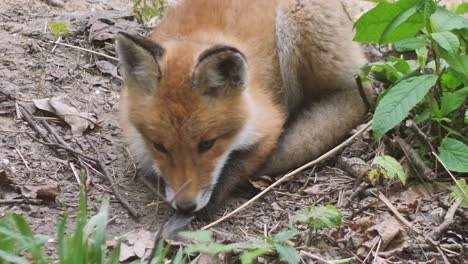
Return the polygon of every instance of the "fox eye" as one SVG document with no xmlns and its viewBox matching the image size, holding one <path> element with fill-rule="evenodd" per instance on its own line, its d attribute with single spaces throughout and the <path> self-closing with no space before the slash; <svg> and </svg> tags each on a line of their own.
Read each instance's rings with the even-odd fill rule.
<svg viewBox="0 0 468 264">
<path fill-rule="evenodd" d="M 156 150 L 162 153 L 167 154 L 167 151 L 163 144 L 158 143 L 154 143 L 153 146 Z"/>
<path fill-rule="evenodd" d="M 211 140 L 201 141 L 198 146 L 198 151 L 200 154 L 205 152 L 212 148 L 215 142 L 214 138 L 213 140 Z"/>
</svg>

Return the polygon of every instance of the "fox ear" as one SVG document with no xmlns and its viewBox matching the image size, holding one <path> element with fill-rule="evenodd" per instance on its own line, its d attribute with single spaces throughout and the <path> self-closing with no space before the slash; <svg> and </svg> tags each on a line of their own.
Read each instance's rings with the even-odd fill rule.
<svg viewBox="0 0 468 264">
<path fill-rule="evenodd" d="M 243 53 L 233 47 L 223 46 L 215 46 L 201 53 L 193 74 L 193 85 L 194 89 L 198 94 L 213 97 L 237 95 L 241 93 L 246 89 L 248 76 L 248 67 L 246 59 Z"/>
<path fill-rule="evenodd" d="M 162 76 L 160 67 L 158 61 L 164 53 L 164 49 L 162 47 L 148 39 L 140 36 L 133 36 L 126 33 L 119 33 L 116 38 L 116 49 L 123 72 L 123 78 L 128 87 L 137 87 L 147 93 L 152 93 L 157 86 Z"/>
</svg>

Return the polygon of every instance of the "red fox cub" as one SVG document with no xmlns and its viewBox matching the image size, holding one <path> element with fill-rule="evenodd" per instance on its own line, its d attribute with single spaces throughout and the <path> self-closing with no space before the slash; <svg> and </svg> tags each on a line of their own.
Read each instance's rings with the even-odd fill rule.
<svg viewBox="0 0 468 264">
<path fill-rule="evenodd" d="M 352 41 L 352 26 L 337 0 L 186 0 L 168 10 L 158 27 L 147 37 L 132 36 L 124 33 L 118 35 L 116 45 L 126 88 L 122 92 L 121 121 L 124 134 L 130 150 L 141 169 L 159 175 L 164 179 L 167 198 L 179 212 L 192 213 L 220 201 L 239 184 L 260 173 L 275 174 L 294 168 L 330 149 L 361 121 L 366 108 L 355 86 L 353 75 L 366 63 L 360 47 Z"/>
</svg>

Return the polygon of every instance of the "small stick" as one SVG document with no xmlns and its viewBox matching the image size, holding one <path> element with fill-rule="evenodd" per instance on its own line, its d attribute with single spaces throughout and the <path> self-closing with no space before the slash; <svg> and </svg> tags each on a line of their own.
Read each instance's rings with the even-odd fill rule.
<svg viewBox="0 0 468 264">
<path fill-rule="evenodd" d="M 417 152 L 408 144 L 402 139 L 398 137 L 396 137 L 396 141 L 405 154 L 405 155 L 411 162 L 414 166 L 417 172 L 419 172 L 422 176 L 428 180 L 434 180 L 437 176 L 422 160 Z"/>
<path fill-rule="evenodd" d="M 332 263 L 318 256 L 302 250 L 300 252 L 301 254 L 311 258 L 318 261 L 319 261 L 327 264 Z"/>
<path fill-rule="evenodd" d="M 229 218 L 235 214 L 243 210 L 275 187 L 281 183 L 287 180 L 303 170 L 312 166 L 326 159 L 351 142 L 365 131 L 372 125 L 372 121 L 367 122 L 362 128 L 353 135 L 343 142 L 331 150 L 314 160 L 283 176 L 278 180 L 266 188 L 261 192 L 254 197 L 237 208 L 233 211 L 224 216 L 217 220 L 203 227 L 202 230 L 205 230 L 210 228 Z"/>
<path fill-rule="evenodd" d="M 0 199 L 0 205 L 4 205 L 19 204 L 31 204 L 38 205 L 42 204 L 42 200 L 38 199 L 14 199 L 8 200 L 4 199 Z"/>
<path fill-rule="evenodd" d="M 88 52 L 93 54 L 102 56 L 115 61 L 119 61 L 118 59 L 112 56 L 107 55 L 99 52 L 97 52 L 93 50 L 80 47 L 71 45 L 68 44 L 51 41 L 47 41 L 50 43 L 67 47 L 84 51 Z"/>
<path fill-rule="evenodd" d="M 463 200 L 462 197 L 458 197 L 453 204 L 449 209 L 445 215 L 443 223 L 441 224 L 428 235 L 434 239 L 435 239 L 443 232 L 451 226 L 454 222 L 454 217 L 455 213 Z"/>
<path fill-rule="evenodd" d="M 409 228 L 418 234 L 422 235 L 424 233 L 416 227 L 403 217 L 388 199 L 380 192 L 379 193 L 378 198 L 386 205 L 401 222 Z"/>
<path fill-rule="evenodd" d="M 435 150 L 430 142 L 428 137 L 415 123 L 412 119 L 408 119 L 406 122 L 406 124 L 409 128 L 413 129 L 412 130 L 422 143 L 426 145 L 431 151 L 431 152 L 435 152 Z"/>
<path fill-rule="evenodd" d="M 61 35 L 57 40 L 55 45 L 54 46 L 51 51 L 51 53 L 54 53 L 56 48 L 57 48 L 58 44 L 61 43 L 62 39 Z"/>
<path fill-rule="evenodd" d="M 109 174 L 100 156 L 100 154 L 96 147 L 94 146 L 93 142 L 89 141 L 89 143 L 95 153 L 96 153 L 97 157 L 97 161 L 98 165 L 106 178 L 110 184 L 110 186 L 116 198 L 129 212 L 133 217 L 139 217 L 140 215 L 137 210 L 130 205 L 126 199 L 122 196 L 115 183 L 113 179 Z"/>
<path fill-rule="evenodd" d="M 372 113 L 375 110 L 370 103 L 365 92 L 361 79 L 361 76 L 359 75 L 355 75 L 355 81 L 360 95 L 362 99 L 368 108 L 368 109 L 372 110 Z"/>
<path fill-rule="evenodd" d="M 78 184 L 81 185 L 79 173 L 77 171 L 73 163 L 71 162 L 69 162 L 69 164 L 73 173 L 74 176 L 77 181 Z"/>
<path fill-rule="evenodd" d="M 30 173 L 31 171 L 30 167 L 29 167 L 27 162 L 24 158 L 22 154 L 18 148 L 15 148 L 16 151 L 20 157 L 24 164 L 26 168 Z"/>
<path fill-rule="evenodd" d="M 463 188 L 458 182 L 454 176 L 446 166 L 442 160 L 440 158 L 435 152 L 432 152 L 432 153 L 442 165 L 444 168 L 448 173 L 451 177 L 457 186 L 463 194 L 464 195 L 466 199 L 468 199 L 468 195 L 465 192 Z"/>
</svg>

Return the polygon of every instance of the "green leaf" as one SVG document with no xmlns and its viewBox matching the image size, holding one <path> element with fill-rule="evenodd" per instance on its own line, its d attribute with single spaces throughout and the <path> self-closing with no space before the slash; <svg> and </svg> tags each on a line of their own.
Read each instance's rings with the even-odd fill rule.
<svg viewBox="0 0 468 264">
<path fill-rule="evenodd" d="M 441 78 L 441 84 L 444 89 L 448 89 L 452 90 L 457 88 L 458 87 L 462 84 L 461 80 L 456 77 L 458 76 L 456 76 L 449 71 L 449 72 L 444 73 Z"/>
<path fill-rule="evenodd" d="M 395 3 L 383 2 L 360 17 L 354 25 L 357 31 L 354 40 L 358 42 L 366 43 L 381 44 L 393 43 L 400 40 L 415 36 L 418 32 L 424 26 L 423 21 L 423 14 L 417 12 L 419 6 L 420 0 L 401 0 Z"/>
<path fill-rule="evenodd" d="M 450 32 L 437 32 L 432 34 L 431 33 L 431 37 L 444 49 L 448 52 L 453 55 L 457 55 L 459 51 L 460 45 L 460 43 L 458 37 L 454 34 Z"/>
<path fill-rule="evenodd" d="M 188 254 L 199 253 L 203 253 L 211 255 L 216 255 L 222 252 L 228 252 L 233 250 L 237 248 L 231 244 L 232 245 L 227 245 L 216 243 L 211 243 L 207 245 L 191 245 L 185 248 L 185 253 Z"/>
<path fill-rule="evenodd" d="M 379 103 L 377 107 L 374 115 L 373 130 L 378 140 L 388 131 L 400 123 L 409 113 L 409 111 L 421 101 L 427 93 L 435 84 L 437 80 L 437 76 L 433 75 L 422 75 L 424 76 L 413 77 L 402 81 L 392 87 Z"/>
<path fill-rule="evenodd" d="M 467 29 L 468 27 L 468 20 L 463 17 L 451 12 L 446 9 L 442 7 L 438 7 L 437 11 L 431 16 L 431 20 L 436 32 L 446 32 L 451 31 L 455 29 Z"/>
<path fill-rule="evenodd" d="M 388 61 L 394 65 L 392 66 L 400 72 L 406 75 L 412 72 L 410 64 L 407 61 L 393 56 L 389 56 Z"/>
<path fill-rule="evenodd" d="M 300 234 L 301 234 L 298 230 L 294 229 L 292 229 L 273 235 L 272 238 L 274 242 L 285 242 L 291 239 Z"/>
<path fill-rule="evenodd" d="M 451 113 L 452 112 L 458 109 L 466 102 L 466 98 L 468 97 L 468 87 L 464 87 L 464 88 L 458 90 L 453 93 L 445 95 L 441 98 L 441 107 L 440 112 L 441 116 L 439 117 L 444 117 Z"/>
<path fill-rule="evenodd" d="M 249 252 L 243 253 L 240 257 L 241 263 L 244 264 L 251 264 L 255 263 L 258 257 L 265 255 L 272 252 L 272 250 L 270 249 L 265 248 L 261 248 Z"/>
<path fill-rule="evenodd" d="M 291 264 L 298 264 L 300 261 L 300 256 L 297 250 L 293 247 L 289 245 L 285 245 L 275 244 L 276 252 L 277 250 L 280 260 L 284 260 Z"/>
<path fill-rule="evenodd" d="M 439 148 L 439 155 L 441 160 L 442 160 L 449 170 L 455 171 L 457 172 L 468 173 L 468 146 L 461 142 L 457 140 L 450 138 L 445 138 L 442 144 Z"/>
<path fill-rule="evenodd" d="M 50 29 L 55 39 L 58 39 L 61 35 L 69 33 L 71 31 L 69 31 L 67 22 L 63 21 L 61 22 L 55 21 L 51 21 L 49 24 Z"/>
<path fill-rule="evenodd" d="M 463 199 L 461 205 L 461 207 L 468 208 L 468 199 L 466 196 L 467 193 L 468 195 L 468 186 L 465 179 L 460 179 L 456 182 L 458 182 L 458 186 L 456 183 L 453 187 L 452 185 L 451 189 L 450 198 L 452 201 L 460 197 Z M 461 186 L 461 190 L 460 188 Z"/>
<path fill-rule="evenodd" d="M 425 68 L 427 62 L 428 56 L 428 50 L 426 46 L 419 48 L 415 50 L 417 55 L 418 55 L 418 62 L 419 66 L 421 69 Z"/>
<path fill-rule="evenodd" d="M 404 185 L 405 185 L 407 180 L 407 176 L 403 168 L 399 162 L 391 156 L 383 155 L 384 156 L 379 156 L 375 158 L 374 163 L 379 165 L 383 167 L 387 173 L 387 176 L 390 178 L 398 177 L 403 184 Z"/>
<path fill-rule="evenodd" d="M 201 243 L 209 243 L 213 235 L 213 232 L 210 230 L 199 230 L 197 231 L 189 231 L 179 232 L 179 235 L 186 238 L 195 240 Z"/>
<path fill-rule="evenodd" d="M 468 3 L 463 3 L 459 5 L 456 11 L 456 14 L 462 15 L 463 14 L 468 13 Z"/>
<path fill-rule="evenodd" d="M 23 258 L 10 253 L 2 250 L 0 250 L 0 259 L 2 262 L 0 263 L 5 263 L 2 261 L 6 261 L 6 263 L 25 264 L 29 264 L 31 263 L 24 258 Z"/>
<path fill-rule="evenodd" d="M 444 50 L 441 50 L 440 54 L 443 59 L 449 64 L 452 69 L 461 74 L 462 78 L 465 78 L 462 80 L 465 85 L 468 85 L 468 55 L 454 55 L 449 53 Z"/>
<path fill-rule="evenodd" d="M 423 0 L 423 4 L 422 2 L 423 8 L 424 20 L 424 24 L 428 33 L 432 33 L 432 27 L 430 19 L 431 15 L 437 10 L 437 4 L 433 1 L 435 0 Z"/>
<path fill-rule="evenodd" d="M 182 245 L 177 252 L 176 255 L 172 261 L 171 264 L 182 264 L 184 263 L 184 259 L 183 248 Z"/>
<path fill-rule="evenodd" d="M 335 207 L 331 205 L 327 205 L 326 207 L 319 207 L 313 206 L 307 207 L 299 214 L 294 218 L 294 222 L 301 222 L 307 224 L 309 228 L 317 230 L 326 227 L 331 228 L 337 226 L 341 224 L 341 212 Z"/>
<path fill-rule="evenodd" d="M 419 48 L 425 47 L 428 43 L 427 44 L 426 40 L 420 38 L 416 38 L 412 37 L 414 38 L 408 38 L 400 40 L 395 43 L 395 47 L 397 51 L 402 52 L 408 51 L 415 50 Z"/>
</svg>

